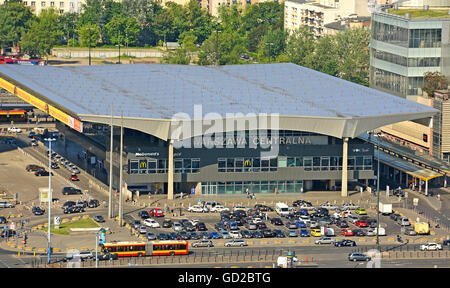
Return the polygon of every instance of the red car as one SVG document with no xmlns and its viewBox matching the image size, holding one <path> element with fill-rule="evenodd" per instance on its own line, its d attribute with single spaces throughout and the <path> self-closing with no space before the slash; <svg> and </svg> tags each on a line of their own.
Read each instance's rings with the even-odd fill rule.
<svg viewBox="0 0 450 288">
<path fill-rule="evenodd" d="M 345 228 L 347 229 L 343 229 L 340 231 L 342 235 L 347 236 L 353 236 L 353 231 L 351 229 Z"/>
<path fill-rule="evenodd" d="M 368 223 L 366 221 L 360 220 L 358 221 L 356 221 L 355 224 L 356 226 L 363 227 L 368 227 Z"/>
<path fill-rule="evenodd" d="M 155 217 L 163 217 L 164 215 L 164 213 L 162 209 L 158 208 L 154 208 L 149 211 L 150 216 Z"/>
<path fill-rule="evenodd" d="M 73 181 L 79 181 L 79 179 L 77 175 L 76 174 L 72 174 L 70 177 L 70 180 Z"/>
</svg>

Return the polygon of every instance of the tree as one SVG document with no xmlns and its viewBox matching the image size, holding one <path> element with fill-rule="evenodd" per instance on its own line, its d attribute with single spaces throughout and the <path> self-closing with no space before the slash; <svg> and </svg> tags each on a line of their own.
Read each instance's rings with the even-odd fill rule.
<svg viewBox="0 0 450 288">
<path fill-rule="evenodd" d="M 58 41 L 60 41 L 64 33 L 58 30 L 59 15 L 55 10 L 51 9 L 46 9 L 42 10 L 39 16 L 32 24 L 30 29 L 24 34 L 22 36 L 21 40 L 23 51 L 27 54 L 32 58 L 38 57 L 40 58 L 48 56 L 50 53 L 50 51 Z"/>
<path fill-rule="evenodd" d="M 5 1 L 4 4 L 0 5 L 0 48 L 4 48 L 14 46 L 20 40 L 22 36 L 31 26 L 35 18 L 30 9 L 18 1 Z"/>
<path fill-rule="evenodd" d="M 75 38 L 77 23 L 79 18 L 79 14 L 75 12 L 70 12 L 62 14 L 59 18 L 58 29 L 58 30 L 64 33 L 64 41 L 68 43 L 70 39 L 72 43 L 72 44 L 76 44 L 72 42 L 75 42 Z"/>
<path fill-rule="evenodd" d="M 202 45 L 198 54 L 199 59 L 198 64 L 203 65 L 211 65 L 215 64 L 217 59 L 219 65 L 238 64 L 239 62 L 240 55 L 246 51 L 244 44 L 244 39 L 239 35 L 237 31 L 224 31 L 220 33 L 213 32 L 207 40 Z"/>
<path fill-rule="evenodd" d="M 427 93 L 429 97 L 434 97 L 434 93 L 436 90 L 440 90 L 445 89 L 448 87 L 448 81 L 446 77 L 439 72 L 435 71 L 437 72 L 428 72 L 424 73 L 424 80 L 423 91 Z"/>
<path fill-rule="evenodd" d="M 161 13 L 163 9 L 160 3 L 162 1 L 150 0 L 123 0 L 122 2 L 124 15 L 127 17 L 136 19 L 137 22 L 140 26 L 140 32 L 138 36 L 139 44 L 146 44 L 155 45 L 157 42 L 157 36 L 154 31 L 152 25 L 157 14 Z"/>
<path fill-rule="evenodd" d="M 268 59 L 270 63 L 272 59 L 277 57 L 284 52 L 286 45 L 286 32 L 281 29 L 275 29 L 277 30 L 270 31 L 264 36 L 263 40 L 259 46 L 260 54 L 260 59 L 263 57 Z"/>
<path fill-rule="evenodd" d="M 99 41 L 100 39 L 100 31 L 97 25 L 93 24 L 85 24 L 85 25 L 81 27 L 79 32 L 80 38 L 80 42 L 81 46 L 86 47 L 95 47 Z"/>
<path fill-rule="evenodd" d="M 105 29 L 105 42 L 109 44 L 116 45 L 120 44 L 121 46 L 126 44 L 132 46 L 137 45 L 138 35 L 140 31 L 140 27 L 135 18 L 127 18 L 120 15 L 115 15 L 111 20 L 111 21 L 106 24 Z"/>
<path fill-rule="evenodd" d="M 179 48 L 172 52 L 167 53 L 163 58 L 162 63 L 167 64 L 179 64 L 186 65 L 190 64 L 191 60 L 191 57 L 189 52 L 188 49 L 183 48 Z"/>
<path fill-rule="evenodd" d="M 323 35 L 315 45 L 314 53 L 311 60 L 310 64 L 312 69 L 337 77 L 339 75 L 338 58 L 337 52 L 338 48 L 334 36 L 328 35 Z"/>
<path fill-rule="evenodd" d="M 313 34 L 309 28 L 305 26 L 300 26 L 300 28 L 292 33 L 288 38 L 288 43 L 286 47 L 286 53 L 292 63 L 311 68 L 311 63 L 316 41 Z"/>
<path fill-rule="evenodd" d="M 346 80 L 363 85 L 369 86 L 369 79 L 368 75 L 370 58 L 369 51 L 370 32 L 366 29 L 360 28 L 353 28 L 337 33 L 335 36 L 336 41 L 339 77 Z"/>
</svg>

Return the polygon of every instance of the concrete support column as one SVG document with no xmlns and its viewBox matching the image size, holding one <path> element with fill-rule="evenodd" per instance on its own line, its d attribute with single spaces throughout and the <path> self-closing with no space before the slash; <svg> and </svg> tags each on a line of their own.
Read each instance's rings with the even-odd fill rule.
<svg viewBox="0 0 450 288">
<path fill-rule="evenodd" d="M 428 180 L 426 180 L 425 183 L 425 195 L 428 195 Z"/>
<path fill-rule="evenodd" d="M 173 188 L 174 183 L 173 182 L 174 171 L 173 150 L 173 146 L 174 140 L 169 140 L 169 144 L 168 163 L 168 186 L 167 184 L 168 190 L 168 200 L 172 200 L 174 199 Z"/>
<path fill-rule="evenodd" d="M 195 189 L 195 194 L 198 195 L 202 195 L 202 184 L 201 182 L 197 182 Z"/>
<path fill-rule="evenodd" d="M 332 192 L 333 188 L 335 188 L 336 184 L 336 180 L 334 179 L 330 179 L 329 182 L 329 188 Z"/>
<path fill-rule="evenodd" d="M 347 185 L 348 179 L 348 169 L 347 171 L 348 165 L 348 141 L 349 141 L 348 137 L 345 137 L 343 140 L 343 155 L 342 176 L 341 195 L 343 197 L 347 197 L 348 195 Z"/>
</svg>

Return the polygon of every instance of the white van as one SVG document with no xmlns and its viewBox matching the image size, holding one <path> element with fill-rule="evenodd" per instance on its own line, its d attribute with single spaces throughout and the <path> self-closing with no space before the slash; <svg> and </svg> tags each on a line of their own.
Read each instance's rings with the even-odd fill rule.
<svg viewBox="0 0 450 288">
<path fill-rule="evenodd" d="M 282 216 L 288 215 L 289 213 L 289 206 L 287 204 L 283 203 L 276 203 L 275 209 L 276 213 Z"/>
<path fill-rule="evenodd" d="M 14 206 L 15 205 L 11 203 L 6 201 L 0 201 L 0 208 L 13 208 Z"/>
</svg>

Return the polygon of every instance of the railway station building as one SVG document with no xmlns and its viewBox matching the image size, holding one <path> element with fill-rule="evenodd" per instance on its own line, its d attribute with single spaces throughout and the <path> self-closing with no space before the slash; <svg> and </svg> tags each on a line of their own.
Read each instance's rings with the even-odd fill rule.
<svg viewBox="0 0 450 288">
<path fill-rule="evenodd" d="M 56 118 L 65 128 L 79 136 L 95 140 L 103 149 L 97 156 L 102 159 L 107 172 L 112 156 L 113 170 L 112 185 L 119 188 L 120 173 L 127 190 L 139 193 L 167 193 L 170 200 L 179 192 L 207 195 L 255 193 L 301 193 L 313 190 L 334 190 L 347 197 L 350 183 L 367 183 L 374 178 L 374 145 L 357 136 L 386 125 L 403 121 L 421 119 L 426 123 L 438 110 L 387 93 L 359 85 L 290 63 L 219 66 L 201 66 L 146 64 L 67 67 L 4 65 L 0 66 L 0 87 Z M 111 127 L 113 127 L 113 144 L 111 149 Z M 122 166 L 120 170 L 120 152 L 122 148 Z"/>
</svg>

